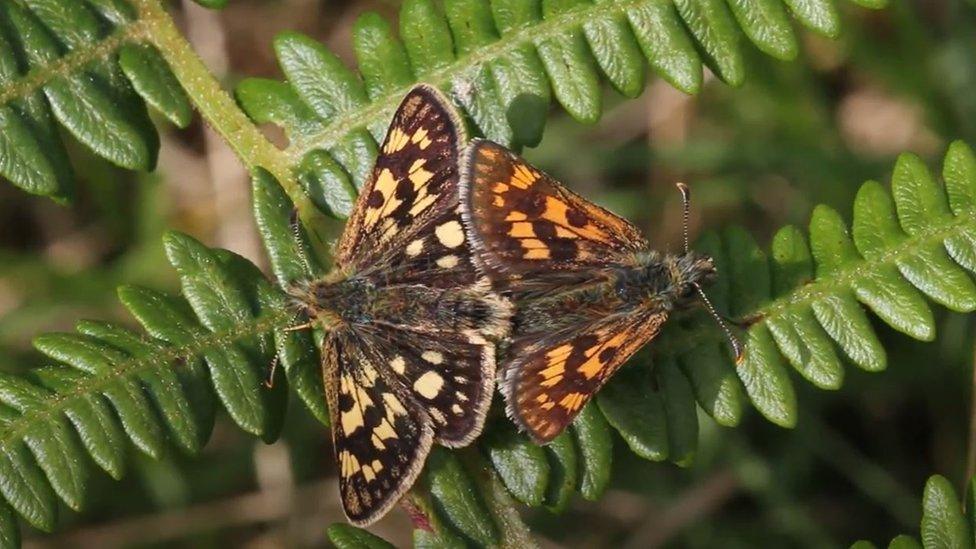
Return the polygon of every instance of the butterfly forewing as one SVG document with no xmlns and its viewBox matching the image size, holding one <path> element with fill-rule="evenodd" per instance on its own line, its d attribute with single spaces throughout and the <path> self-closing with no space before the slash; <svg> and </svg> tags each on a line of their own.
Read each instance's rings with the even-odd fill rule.
<svg viewBox="0 0 976 549">
<path fill-rule="evenodd" d="M 388 251 L 402 248 L 423 228 L 424 222 L 443 213 L 445 209 L 456 204 L 459 150 L 465 141 L 464 127 L 445 98 L 432 87 L 421 85 L 414 88 L 405 98 L 394 115 L 371 175 L 361 192 L 339 244 L 338 259 L 343 266 L 357 270 L 374 265 Z"/>
<path fill-rule="evenodd" d="M 353 523 L 364 525 L 383 515 L 413 483 L 420 471 L 434 437 L 426 413 L 401 387 L 387 382 L 380 373 L 383 365 L 365 353 L 366 343 L 350 332 L 334 331 L 327 336 L 323 351 L 326 390 L 333 430 L 334 450 L 339 470 L 340 495 L 346 515 Z"/>
<path fill-rule="evenodd" d="M 569 191 L 552 178 L 531 166 L 512 152 L 490 141 L 474 140 L 463 155 L 461 189 L 464 212 L 479 259 L 496 278 L 523 277 L 555 271 L 605 266 L 609 264 L 632 262 L 633 253 L 645 248 L 646 242 L 635 227 L 627 221 Z"/>
<path fill-rule="evenodd" d="M 664 313 L 613 315 L 591 323 L 573 326 L 547 337 L 517 339 L 508 352 L 512 359 L 505 369 L 502 384 L 510 416 L 539 443 L 549 442 L 565 429 L 575 418 L 583 407 L 611 376 L 641 347 L 656 336 L 668 315 Z"/>
<path fill-rule="evenodd" d="M 384 273 L 377 273 L 390 283 L 403 284 L 421 284 L 432 287 L 441 288 L 458 287 L 475 283 L 478 277 L 477 271 L 472 258 L 472 251 L 469 240 L 463 225 L 460 212 L 456 208 L 443 210 L 438 216 L 431 216 L 426 222 L 426 227 L 412 235 L 402 247 L 390 249 L 387 257 L 377 265 L 386 269 Z"/>
</svg>

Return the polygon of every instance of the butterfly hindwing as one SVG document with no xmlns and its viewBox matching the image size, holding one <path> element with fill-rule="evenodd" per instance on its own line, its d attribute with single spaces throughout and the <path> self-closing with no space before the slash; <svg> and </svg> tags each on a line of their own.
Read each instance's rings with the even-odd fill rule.
<svg viewBox="0 0 976 549">
<path fill-rule="evenodd" d="M 324 371 L 326 375 L 326 393 L 330 411 L 335 455 L 339 470 L 340 494 L 345 512 L 350 521 L 358 525 L 367 525 L 387 512 L 413 483 L 421 470 L 434 436 L 426 413 L 393 384 L 388 383 L 379 373 L 381 366 L 364 352 L 363 342 L 352 333 L 335 331 L 328 335 L 323 349 Z"/>
<path fill-rule="evenodd" d="M 506 148 L 486 140 L 473 140 L 462 156 L 461 198 L 463 211 L 476 252 L 484 267 L 498 278 L 514 278 L 628 262 L 633 253 L 646 248 L 646 242 L 635 227 L 627 221 L 569 191 L 551 177 L 534 168 Z"/>
<path fill-rule="evenodd" d="M 506 398 L 508 415 L 538 443 L 549 442 L 565 429 L 575 418 L 583 407 L 611 376 L 641 347 L 656 336 L 668 316 L 665 312 L 616 315 L 563 330 L 547 337 L 517 338 L 507 352 L 513 359 L 505 366 L 500 387 Z"/>
<path fill-rule="evenodd" d="M 370 177 L 361 192 L 338 246 L 338 262 L 348 269 L 357 270 L 376 264 L 388 251 L 401 249 L 420 231 L 431 218 L 435 218 L 456 205 L 459 150 L 465 139 L 464 127 L 447 99 L 433 87 L 419 84 L 408 93 L 395 113 Z"/>
<path fill-rule="evenodd" d="M 384 361 L 395 384 L 399 385 L 415 406 L 423 410 L 429 418 L 435 442 L 444 446 L 457 447 L 468 445 L 480 432 L 491 400 L 494 383 L 494 345 L 475 331 L 427 331 L 405 327 L 390 328 L 376 327 L 372 332 L 368 345 L 379 360 Z"/>
</svg>

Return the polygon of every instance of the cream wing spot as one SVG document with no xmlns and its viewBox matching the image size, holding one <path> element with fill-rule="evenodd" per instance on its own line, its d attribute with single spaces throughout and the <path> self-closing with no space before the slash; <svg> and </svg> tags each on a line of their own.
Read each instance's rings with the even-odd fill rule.
<svg viewBox="0 0 976 549">
<path fill-rule="evenodd" d="M 362 471 L 365 481 L 369 482 L 376 479 L 376 475 L 373 469 L 370 465 L 364 465 L 362 467 Z"/>
<path fill-rule="evenodd" d="M 392 153 L 401 150 L 408 143 L 409 137 L 401 128 L 395 127 L 390 131 L 389 136 L 383 150 L 386 153 Z"/>
<path fill-rule="evenodd" d="M 371 435 L 371 441 L 376 449 L 381 450 L 387 449 L 381 438 L 379 438 L 375 433 Z"/>
<path fill-rule="evenodd" d="M 443 363 L 444 358 L 441 352 L 429 350 L 423 352 L 421 356 L 426 361 L 432 364 L 438 365 Z"/>
<path fill-rule="evenodd" d="M 391 421 L 398 416 L 406 415 L 407 411 L 399 399 L 391 393 L 384 393 L 382 398 L 384 403 L 387 414 L 387 418 Z"/>
<path fill-rule="evenodd" d="M 364 419 L 362 414 L 358 408 L 355 407 L 348 411 L 340 413 L 340 420 L 343 432 L 347 436 L 351 435 L 359 428 L 364 426 Z"/>
<path fill-rule="evenodd" d="M 398 437 L 390 422 L 385 418 L 380 421 L 379 425 L 373 428 L 373 435 L 382 441 L 389 439 L 397 439 Z"/>
<path fill-rule="evenodd" d="M 465 242 L 465 236 L 462 227 L 458 221 L 452 220 L 437 226 L 435 230 L 435 234 L 441 244 L 448 248 L 456 248 Z"/>
<path fill-rule="evenodd" d="M 391 369 L 398 374 L 403 375 L 405 371 L 406 366 L 404 358 L 398 355 L 390 361 L 390 365 Z"/>
<path fill-rule="evenodd" d="M 440 267 L 445 269 L 449 269 L 453 268 L 457 266 L 459 262 L 459 258 L 454 255 L 448 255 L 437 259 L 436 264 Z"/>
<path fill-rule="evenodd" d="M 453 404 L 451 409 L 453 413 L 457 415 L 461 415 L 463 414 L 463 410 L 461 406 L 457 404 Z"/>
<path fill-rule="evenodd" d="M 444 384 L 444 380 L 442 376 L 433 370 L 428 370 L 414 382 L 413 387 L 416 392 L 427 399 L 432 399 L 436 397 Z"/>
<path fill-rule="evenodd" d="M 447 423 L 447 419 L 441 411 L 435 408 L 429 408 L 428 412 L 433 420 L 437 423 L 442 424 L 442 425 Z"/>
<path fill-rule="evenodd" d="M 409 256 L 413 257 L 419 255 L 423 251 L 424 245 L 423 239 L 416 239 L 411 242 L 407 245 L 405 249 L 405 253 Z"/>
</svg>

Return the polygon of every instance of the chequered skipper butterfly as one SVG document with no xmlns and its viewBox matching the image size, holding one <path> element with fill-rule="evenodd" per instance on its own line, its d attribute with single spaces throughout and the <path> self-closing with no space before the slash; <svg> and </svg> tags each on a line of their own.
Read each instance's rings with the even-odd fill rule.
<svg viewBox="0 0 976 549">
<path fill-rule="evenodd" d="M 518 305 L 500 381 L 510 417 L 538 443 L 549 442 L 569 425 L 581 409 L 626 360 L 657 335 L 673 310 L 688 307 L 700 297 L 714 314 L 700 286 L 715 275 L 712 258 L 687 250 L 679 256 L 652 251 L 638 229 L 627 221 L 577 195 L 500 145 L 475 139 L 461 158 L 461 198 L 463 215 L 477 259 L 499 289 L 510 294 Z M 740 355 L 738 345 L 726 327 L 736 353 Z M 687 187 L 681 186 L 684 196 L 687 210 Z"/>
<path fill-rule="evenodd" d="M 464 126 L 446 98 L 433 88 L 422 84 L 411 90 L 396 111 L 368 182 L 363 189 L 338 244 L 335 270 L 321 279 L 307 282 L 290 291 L 298 306 L 325 331 L 323 370 L 343 507 L 350 522 L 366 526 L 384 515 L 415 482 L 433 442 L 453 448 L 469 444 L 481 431 L 493 392 L 495 369 L 494 342 L 507 333 L 512 306 L 492 291 L 488 279 L 478 273 L 472 261 L 469 239 L 462 226 L 459 202 L 458 161 L 465 138 Z"/>
</svg>

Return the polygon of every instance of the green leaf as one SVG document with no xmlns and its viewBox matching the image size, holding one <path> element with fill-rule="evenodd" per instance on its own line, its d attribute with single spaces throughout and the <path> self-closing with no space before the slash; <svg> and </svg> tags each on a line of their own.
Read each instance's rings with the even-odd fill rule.
<svg viewBox="0 0 976 549">
<path fill-rule="evenodd" d="M 580 452 L 580 470 L 579 489 L 582 496 L 589 500 L 597 500 L 605 490 L 610 480 L 612 456 L 612 439 L 607 421 L 593 402 L 583 408 L 571 427 L 577 447 Z"/>
<path fill-rule="evenodd" d="M 191 455 L 199 452 L 206 440 L 210 429 L 208 425 L 201 423 L 195 413 L 178 376 L 172 369 L 163 368 L 143 374 L 139 376 L 159 412 L 163 417 L 176 443 Z M 122 327 L 106 323 L 87 321 L 81 321 L 76 328 L 83 334 L 98 338 L 133 357 L 144 356 L 164 351 L 164 346 L 158 342 L 144 339 L 138 334 Z"/>
<path fill-rule="evenodd" d="M 792 60 L 797 56 L 798 46 L 785 10 L 780 0 L 731 0 L 729 4 L 733 13 L 747 36 L 762 51 L 774 57 L 784 60 Z"/>
<path fill-rule="evenodd" d="M 506 421 L 505 424 L 497 424 L 488 432 L 483 441 L 489 459 L 508 491 L 517 499 L 526 505 L 535 506 L 541 505 L 545 498 L 547 485 L 549 481 L 550 471 L 545 452 L 542 448 L 531 443 L 526 437 L 519 434 L 511 423 Z"/>
<path fill-rule="evenodd" d="M 595 123 L 599 118 L 601 110 L 601 95 L 599 77 L 581 26 L 567 29 L 565 35 L 541 40 L 535 43 L 542 63 L 549 75 L 555 97 L 571 116 L 584 123 Z M 543 15 L 547 18 L 553 18 L 584 4 L 579 0 L 543 0 Z"/>
<path fill-rule="evenodd" d="M 265 170 L 259 169 L 252 175 L 254 216 L 274 273 L 279 285 L 286 288 L 299 281 L 309 280 L 321 269 L 313 262 L 315 257 L 312 249 L 307 243 L 307 238 L 302 237 L 304 230 L 299 226 L 295 227 L 290 222 L 295 207 L 276 180 Z M 298 229 L 300 238 L 296 238 L 294 228 Z"/>
<path fill-rule="evenodd" d="M 705 55 L 705 61 L 716 75 L 732 86 L 742 85 L 745 77 L 743 63 L 738 44 L 739 36 L 732 17 L 725 2 L 718 0 L 675 0 L 674 3 L 684 22 L 692 33 Z"/>
<path fill-rule="evenodd" d="M 922 504 L 923 508 L 923 516 L 921 526 L 921 537 L 923 545 L 927 549 L 960 549 L 973 546 L 973 537 L 966 524 L 957 496 L 950 483 L 942 476 L 934 475 L 927 481 L 924 492 Z"/>
<path fill-rule="evenodd" d="M 148 170 L 154 167 L 159 144 L 155 132 L 145 119 L 145 108 L 140 112 L 119 99 L 100 75 L 90 73 L 55 77 L 43 88 L 56 119 L 77 139 L 97 154 L 122 167 L 131 169 Z M 55 38 L 31 14 L 11 3 L 6 3 L 6 14 L 18 35 L 24 41 L 20 45 L 32 67 L 42 66 L 55 60 L 60 54 Z M 63 28 L 72 32 L 80 43 L 90 41 L 92 37 L 77 35 L 73 31 L 82 30 L 67 26 Z M 57 10 L 51 10 L 46 14 L 58 14 Z"/>
<path fill-rule="evenodd" d="M 653 70 L 674 87 L 688 94 L 695 94 L 700 91 L 702 83 L 702 63 L 696 51 L 693 39 L 688 34 L 672 2 L 646 2 L 625 12 L 628 21 L 638 43 Z"/>
<path fill-rule="evenodd" d="M 836 38 L 840 33 L 840 25 L 839 14 L 835 3 L 830 0 L 784 0 L 794 17 L 803 25 L 829 38 Z"/>
<path fill-rule="evenodd" d="M 180 275 L 183 291 L 198 317 L 207 328 L 216 332 L 229 331 L 238 323 L 250 320 L 255 316 L 243 289 L 236 284 L 231 272 L 223 267 L 216 254 L 188 236 L 173 232 L 167 235 L 164 242 L 169 259 Z M 219 395 L 238 424 L 247 431 L 262 435 L 276 430 L 274 416 L 268 412 L 270 393 L 262 389 L 263 376 L 248 356 L 247 348 L 257 344 L 252 341 L 243 346 L 229 347 L 219 355 L 208 355 L 212 376 Z"/>
<path fill-rule="evenodd" d="M 47 423 L 25 433 L 23 439 L 58 496 L 73 509 L 80 510 L 83 502 L 87 471 L 74 457 L 80 453 L 63 417 L 50 418 Z M 41 405 L 47 396 L 45 391 L 22 379 L 4 374 L 0 379 L 0 402 L 21 413 L 26 412 Z"/>
<path fill-rule="evenodd" d="M 327 530 L 330 541 L 334 544 L 337 549 L 392 549 L 394 546 L 385 540 L 365 530 L 349 525 L 341 523 L 336 523 L 329 526 Z"/>
<path fill-rule="evenodd" d="M 114 413 L 101 395 L 86 395 L 67 407 L 65 413 L 78 433 L 81 442 L 96 463 L 115 479 L 120 479 L 124 471 L 126 457 L 125 452 L 125 436 L 115 419 Z M 61 367 L 49 367 L 33 372 L 43 385 L 55 391 L 64 392 L 76 387 L 86 376 L 80 372 Z"/>
<path fill-rule="evenodd" d="M 679 357 L 680 367 L 691 383 L 694 394 L 699 406 L 722 426 L 732 427 L 737 426 L 742 416 L 745 396 L 743 392 L 741 383 L 716 343 L 711 343 L 697 346 Z"/>
<path fill-rule="evenodd" d="M 922 549 L 922 545 L 915 539 L 905 535 L 900 535 L 892 539 L 888 546 L 888 549 Z"/>
<path fill-rule="evenodd" d="M 322 212 L 337 218 L 343 219 L 348 217 L 351 213 L 357 197 L 357 189 L 346 172 L 327 152 L 320 150 L 312 150 L 305 156 L 299 167 L 299 181 L 313 202 Z"/>
<path fill-rule="evenodd" d="M 0 547 L 11 548 L 16 547 L 20 547 L 21 543 L 21 539 L 16 517 L 12 509 L 4 503 L 0 503 Z"/>
<path fill-rule="evenodd" d="M 277 175 L 297 202 L 297 187 L 288 173 L 312 151 L 328 151 L 358 188 L 366 180 L 390 114 L 408 87 L 422 80 L 452 91 L 484 136 L 514 147 L 539 144 L 552 96 L 580 121 L 595 122 L 602 111 L 601 78 L 627 97 L 637 97 L 646 83 L 641 53 L 657 74 L 685 93 L 697 93 L 702 84 L 700 50 L 717 75 L 736 86 L 745 79 L 738 42 L 740 29 L 761 49 L 781 59 L 796 56 L 796 40 L 779 0 L 734 0 L 730 9 L 720 0 L 663 2 L 658 0 L 554 0 L 512 1 L 455 0 L 444 3 L 446 15 L 430 0 L 408 0 L 401 7 L 397 34 L 387 20 L 373 13 L 362 14 L 354 26 L 352 44 L 362 81 L 321 44 L 296 33 L 284 33 L 275 40 L 275 49 L 288 82 L 245 78 L 234 92 L 240 106 L 256 123 L 272 122 L 284 128 L 290 141 L 285 151 L 277 150 L 254 128 L 243 125 L 233 105 L 226 102 L 218 83 L 182 41 L 167 13 L 154 3 L 137 9 L 123 0 L 31 0 L 3 5 L 8 36 L 0 37 L 0 49 L 13 62 L 0 62 L 0 173 L 25 190 L 63 200 L 70 198 L 72 173 L 50 114 L 91 151 L 125 168 L 147 170 L 154 166 L 160 142 L 145 107 L 151 105 L 180 127 L 190 120 L 188 96 L 252 169 L 262 165 Z M 830 0 L 783 0 L 799 23 L 831 37 L 839 32 L 836 10 Z M 223 7 L 227 0 L 199 0 L 199 4 L 214 9 Z M 860 0 L 869 7 L 881 7 L 882 0 Z"/>
<path fill-rule="evenodd" d="M 429 455 L 427 466 L 427 476 L 435 508 L 449 524 L 478 544 L 485 546 L 496 545 L 499 540 L 499 534 L 489 512 L 470 478 L 457 458 L 451 453 L 436 446 Z"/>
<path fill-rule="evenodd" d="M 665 414 L 668 443 L 668 458 L 679 466 L 686 467 L 692 464 L 697 447 L 699 430 L 695 401 L 690 384 L 673 359 L 657 364 L 655 371 L 657 382 L 661 393 Z"/>
<path fill-rule="evenodd" d="M 136 90 L 146 101 L 163 114 L 177 127 L 184 128 L 190 124 L 193 112 L 189 99 L 161 56 L 152 46 L 130 44 L 123 47 L 119 53 L 119 65 Z"/>
<path fill-rule="evenodd" d="M 573 438 L 569 431 L 564 431 L 549 444 L 544 447 L 549 464 L 550 476 L 545 499 L 545 504 L 552 512 L 561 513 L 566 509 L 577 486 L 579 471 L 579 453 Z"/>
<path fill-rule="evenodd" d="M 288 165 L 307 161 L 310 151 L 327 151 L 359 189 L 375 156 L 375 145 L 369 135 L 380 139 L 402 94 L 416 82 L 427 82 L 449 92 L 483 136 L 510 147 L 535 146 L 540 140 L 549 104 L 553 97 L 574 117 L 589 124 L 599 119 L 602 109 L 602 78 L 627 97 L 637 97 L 646 81 L 641 53 L 660 76 L 685 93 L 698 93 L 702 83 L 701 51 L 715 73 L 734 86 L 743 83 L 745 74 L 739 40 L 742 30 L 762 49 L 781 58 L 795 58 L 798 46 L 785 10 L 778 0 L 735 0 L 732 12 L 723 0 L 662 2 L 657 0 L 620 1 L 550 0 L 451 0 L 443 3 L 443 10 L 432 0 L 407 0 L 400 9 L 398 38 L 389 23 L 375 14 L 361 14 L 353 30 L 353 47 L 363 82 L 320 43 L 290 31 L 277 36 L 275 49 L 288 83 L 247 79 L 235 95 L 256 122 L 274 122 L 285 128 L 290 141 L 283 155 Z M 836 16 L 824 0 L 789 0 L 800 22 L 820 32 L 837 32 Z M 301 181 L 313 198 L 322 194 L 308 181 Z M 298 197 L 282 179 L 295 201 Z M 342 212 L 325 206 L 322 211 Z"/>
<path fill-rule="evenodd" d="M 150 403 L 137 381 L 123 377 L 105 385 L 102 392 L 114 408 L 120 419 L 125 431 L 138 448 L 151 457 L 157 458 L 162 454 L 163 436 Z M 45 334 L 34 338 L 34 346 L 41 352 L 93 376 L 111 379 L 114 369 L 126 359 L 124 354 L 107 346 L 95 339 L 87 336 L 63 333 L 64 334 Z"/>
<path fill-rule="evenodd" d="M 617 430 L 633 452 L 644 459 L 659 461 L 666 459 L 669 455 L 668 436 L 664 404 L 661 394 L 652 390 L 645 368 L 631 367 L 617 373 L 598 395 L 597 400 L 600 410 L 606 418 L 607 422 Z"/>
<path fill-rule="evenodd" d="M 5 444 L 0 451 L 0 493 L 13 509 L 33 526 L 44 531 L 52 531 L 55 524 L 57 513 L 57 504 L 54 493 L 45 479 L 43 472 L 37 467 L 26 446 L 21 443 Z"/>
<path fill-rule="evenodd" d="M 591 52 L 601 70 L 616 90 L 625 97 L 632 98 L 637 97 L 643 90 L 645 78 L 644 64 L 640 47 L 628 24 L 625 14 L 611 13 L 597 16 L 583 24 L 584 35 Z M 609 4 L 608 0 L 597 0 L 597 3 Z"/>
</svg>

